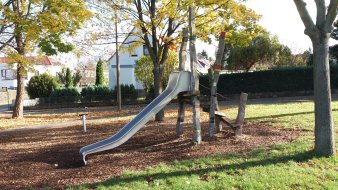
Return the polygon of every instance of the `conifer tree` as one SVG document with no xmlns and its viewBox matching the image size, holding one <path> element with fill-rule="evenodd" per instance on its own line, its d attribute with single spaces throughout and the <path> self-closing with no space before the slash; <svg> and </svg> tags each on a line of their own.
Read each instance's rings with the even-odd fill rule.
<svg viewBox="0 0 338 190">
<path fill-rule="evenodd" d="M 96 71 L 96 80 L 95 85 L 100 86 L 98 85 L 103 85 L 104 83 L 104 79 L 103 68 L 102 63 L 103 63 L 101 59 L 100 58 L 97 64 Z"/>
<path fill-rule="evenodd" d="M 70 68 L 67 68 L 66 73 L 66 80 L 65 87 L 68 88 L 73 87 L 73 81 L 72 74 Z"/>
</svg>

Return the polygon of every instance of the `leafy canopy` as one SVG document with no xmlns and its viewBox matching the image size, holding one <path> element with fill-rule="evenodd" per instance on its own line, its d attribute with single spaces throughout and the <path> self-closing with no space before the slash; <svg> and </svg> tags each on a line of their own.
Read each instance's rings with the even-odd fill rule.
<svg viewBox="0 0 338 190">
<path fill-rule="evenodd" d="M 128 20 L 132 26 L 137 27 L 140 32 L 133 34 L 141 38 L 137 43 L 129 44 L 129 49 L 132 49 L 141 44 L 145 44 L 148 49 L 151 58 L 155 64 L 158 57 L 166 58 L 168 47 L 173 48 L 178 44 L 180 37 L 178 33 L 182 27 L 187 27 L 188 23 L 188 12 L 189 8 L 193 3 L 196 7 L 196 35 L 200 40 L 207 41 L 211 41 L 212 36 L 217 37 L 221 31 L 227 32 L 226 39 L 226 43 L 230 45 L 247 45 L 257 34 L 261 29 L 257 22 L 261 17 L 242 3 L 246 0 L 182 0 L 178 1 L 164 0 L 151 0 L 147 1 L 137 0 L 134 1 L 128 0 L 118 3 L 114 2 L 112 6 L 115 10 L 121 11 L 123 16 L 123 20 Z M 164 63 L 165 59 L 160 61 Z"/>
<path fill-rule="evenodd" d="M 48 55 L 54 55 L 58 52 L 69 52 L 73 48 L 72 44 L 64 42 L 62 39 L 66 36 L 70 36 L 75 34 L 76 30 L 80 28 L 81 24 L 91 17 L 91 14 L 86 8 L 83 0 L 72 0 L 68 1 L 58 0 L 29 0 L 18 1 L 10 0 L 6 3 L 0 2 L 0 36 L 0 50 L 16 60 L 14 61 L 16 62 L 20 61 L 21 65 L 30 64 L 21 57 L 28 53 L 33 53 L 37 50 Z M 21 54 L 19 56 L 15 54 Z"/>
<path fill-rule="evenodd" d="M 291 61 L 292 54 L 290 49 L 286 46 L 280 44 L 276 36 L 271 36 L 267 31 L 262 31 L 259 35 L 254 38 L 247 46 L 236 46 L 232 47 L 230 51 L 230 55 L 228 61 L 227 69 L 235 70 L 239 69 L 249 71 L 255 64 L 266 65 L 272 64 L 273 65 L 284 65 Z"/>
</svg>

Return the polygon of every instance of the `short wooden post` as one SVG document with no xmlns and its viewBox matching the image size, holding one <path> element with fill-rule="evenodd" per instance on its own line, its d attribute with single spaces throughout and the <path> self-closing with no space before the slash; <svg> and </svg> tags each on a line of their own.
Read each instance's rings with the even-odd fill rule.
<svg viewBox="0 0 338 190">
<path fill-rule="evenodd" d="M 245 116 L 245 111 L 247 100 L 248 94 L 246 93 L 241 93 L 240 98 L 239 104 L 237 117 L 236 120 L 236 124 L 240 125 L 239 126 L 235 131 L 235 135 L 238 136 L 242 135 L 242 126 L 244 122 Z"/>
</svg>

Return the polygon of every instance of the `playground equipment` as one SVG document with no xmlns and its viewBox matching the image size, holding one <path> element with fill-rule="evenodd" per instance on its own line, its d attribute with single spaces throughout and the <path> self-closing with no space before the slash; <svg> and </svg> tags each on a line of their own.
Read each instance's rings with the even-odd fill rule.
<svg viewBox="0 0 338 190">
<path fill-rule="evenodd" d="M 133 119 L 114 135 L 109 138 L 103 140 L 93 144 L 91 144 L 80 149 L 80 154 L 82 155 L 84 163 L 86 163 L 85 159 L 86 155 L 111 149 L 116 147 L 124 143 L 146 124 L 151 118 L 174 98 L 175 98 L 178 93 L 190 91 L 190 86 L 191 72 L 182 71 L 180 72 L 175 72 L 170 75 L 168 84 L 165 90 L 147 106 Z"/>
<path fill-rule="evenodd" d="M 86 165 L 86 161 L 85 159 L 87 155 L 115 148 L 125 142 L 144 126 L 155 114 L 166 106 L 171 100 L 177 96 L 179 104 L 177 124 L 176 125 L 176 132 L 178 137 L 183 133 L 184 113 L 186 103 L 191 103 L 193 108 L 193 128 L 194 130 L 193 141 L 197 144 L 201 143 L 200 111 L 199 88 L 199 75 L 196 66 L 197 59 L 195 45 L 196 36 L 195 38 L 194 9 L 192 6 L 189 10 L 189 29 L 183 29 L 183 36 L 179 56 L 179 68 L 180 72 L 175 72 L 170 75 L 168 84 L 165 90 L 119 131 L 114 135 L 101 141 L 88 145 L 80 149 L 80 154 L 82 155 L 83 161 Z M 213 69 L 210 70 L 211 86 L 211 92 L 209 108 L 210 117 L 209 136 L 213 138 L 215 131 L 215 121 L 216 123 L 216 132 L 221 130 L 222 123 L 228 125 L 235 130 L 236 135 L 241 135 L 241 127 L 244 121 L 246 99 L 247 95 L 243 94 L 241 97 L 241 102 L 237 118 L 234 122 L 226 117 L 224 113 L 219 112 L 217 101 L 217 85 L 219 74 L 219 72 L 224 66 L 227 54 L 224 54 L 225 46 L 224 38 L 226 33 L 222 33 L 220 37 L 219 47 L 216 60 Z M 187 43 L 189 40 L 190 60 L 190 71 L 188 71 L 187 54 Z M 190 37 L 188 41 L 188 31 L 190 33 Z"/>
</svg>

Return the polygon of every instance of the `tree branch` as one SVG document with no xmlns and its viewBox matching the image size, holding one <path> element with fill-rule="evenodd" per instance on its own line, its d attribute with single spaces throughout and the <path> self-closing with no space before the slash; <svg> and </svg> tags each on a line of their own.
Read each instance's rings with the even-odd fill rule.
<svg viewBox="0 0 338 190">
<path fill-rule="evenodd" d="M 14 34 L 12 37 L 7 40 L 8 41 L 3 43 L 1 42 L 2 45 L 0 47 L 0 51 L 5 47 L 9 45 L 9 46 L 13 47 L 13 48 L 15 47 L 8 44 L 10 43 L 10 41 L 11 43 L 14 38 Z"/>
<path fill-rule="evenodd" d="M 324 28 L 326 32 L 330 33 L 332 30 L 332 24 L 334 21 L 337 15 L 337 13 L 338 1 L 336 0 L 331 0 L 329 5 L 328 10 L 326 17 L 325 28 Z"/>
<path fill-rule="evenodd" d="M 324 0 L 315 0 L 316 5 L 317 9 L 316 24 L 317 27 L 321 29 L 324 27 L 325 21 L 325 15 L 326 11 L 325 2 Z"/>
<path fill-rule="evenodd" d="M 309 37 L 313 37 L 313 36 L 316 30 L 316 27 L 307 9 L 306 8 L 306 3 L 302 0 L 294 0 L 294 2 L 297 8 L 299 14 L 302 20 L 304 25 L 305 25 L 305 29 L 304 33 L 307 35 L 311 36 Z"/>
</svg>

